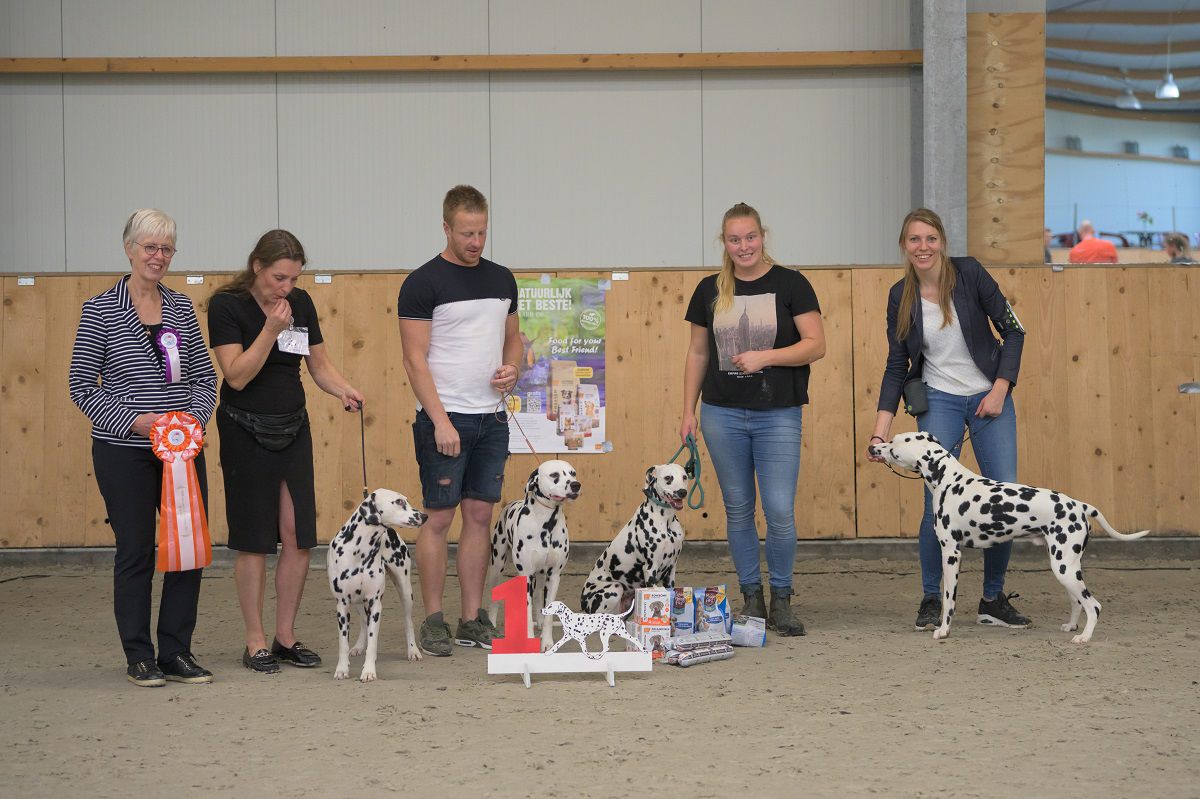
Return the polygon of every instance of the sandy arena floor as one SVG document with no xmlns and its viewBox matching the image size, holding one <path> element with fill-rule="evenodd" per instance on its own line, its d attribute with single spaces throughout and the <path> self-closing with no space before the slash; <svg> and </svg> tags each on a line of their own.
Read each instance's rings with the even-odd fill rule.
<svg viewBox="0 0 1200 799">
<path fill-rule="evenodd" d="M 985 628 L 972 623 L 980 584 L 979 557 L 969 557 L 960 591 L 962 619 L 945 643 L 910 630 L 918 599 L 914 563 L 807 559 L 797 565 L 796 588 L 808 637 L 774 639 L 764 649 L 741 649 L 732 661 L 618 676 L 615 690 L 600 675 L 536 676 L 528 691 L 517 677 L 488 677 L 483 651 L 457 649 L 451 658 L 406 662 L 399 600 L 389 591 L 377 683 L 335 682 L 336 638 L 322 555 L 310 578 L 299 627 L 302 639 L 326 656 L 319 669 L 259 677 L 240 667 L 241 629 L 230 569 L 210 568 L 205 580 L 194 652 L 217 676 L 212 685 L 138 689 L 128 683 L 111 613 L 111 578 L 108 570 L 0 566 L 0 785 L 5 796 L 370 796 L 393 792 L 410 796 L 634 796 L 729 797 L 751 791 L 757 796 L 1200 797 L 1200 636 L 1196 562 L 1085 561 L 1089 585 L 1105 605 L 1094 642 L 1076 647 L 1058 627 L 1067 615 L 1066 597 L 1040 559 L 1015 562 L 1008 584 L 1036 626 L 1024 632 Z M 681 562 L 681 583 L 703 586 L 728 579 L 728 560 L 711 550 Z M 563 584 L 567 601 L 576 606 L 586 563 L 580 556 Z M 450 614 L 457 615 L 457 582 L 450 581 Z"/>
</svg>

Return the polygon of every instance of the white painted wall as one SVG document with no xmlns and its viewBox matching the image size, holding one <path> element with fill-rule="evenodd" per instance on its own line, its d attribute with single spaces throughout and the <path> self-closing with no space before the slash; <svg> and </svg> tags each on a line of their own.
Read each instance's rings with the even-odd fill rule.
<svg viewBox="0 0 1200 799">
<path fill-rule="evenodd" d="M 1126 140 L 1139 141 L 1141 155 L 1171 156 L 1171 145 L 1186 145 L 1195 166 L 1130 159 L 1089 158 L 1048 153 L 1046 159 L 1046 224 L 1056 233 L 1070 232 L 1077 221 L 1088 218 L 1102 231 L 1123 232 L 1147 229 L 1136 215 L 1145 210 L 1154 220 L 1151 231 L 1180 230 L 1200 242 L 1200 124 L 1148 122 L 1050 110 L 1046 114 L 1046 148 L 1064 148 L 1066 135 L 1079 135 L 1083 151 L 1121 153 Z"/>
<path fill-rule="evenodd" d="M 113 270 L 124 268 L 118 233 L 132 208 L 155 205 L 176 217 L 181 232 L 176 270 L 237 269 L 260 232 L 279 225 L 297 232 L 319 269 L 414 268 L 441 248 L 440 197 L 455 182 L 474 182 L 492 203 L 490 257 L 514 267 L 553 269 L 715 265 L 720 257 L 714 239 L 723 209 L 741 200 L 758 206 L 771 230 L 771 251 L 788 264 L 894 262 L 894 228 L 909 206 L 913 73 L 896 71 L 738 73 L 140 76 L 0 77 L 0 272 Z M 0 57 L 307 55 L 883 49 L 911 48 L 910 4 L 893 0 L 595 1 L 583 0 L 237 0 L 59 0 L 0 0 Z"/>
</svg>

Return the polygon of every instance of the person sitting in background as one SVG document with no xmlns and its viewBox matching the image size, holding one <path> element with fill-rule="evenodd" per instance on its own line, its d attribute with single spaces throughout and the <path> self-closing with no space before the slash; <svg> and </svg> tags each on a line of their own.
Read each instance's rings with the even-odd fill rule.
<svg viewBox="0 0 1200 799">
<path fill-rule="evenodd" d="M 1172 264 L 1194 264 L 1198 263 L 1191 256 L 1188 238 L 1184 233 L 1173 232 L 1164 236 L 1163 243 L 1164 249 Z"/>
<path fill-rule="evenodd" d="M 1070 250 L 1068 259 L 1070 263 L 1077 264 L 1118 263 L 1118 257 L 1115 245 L 1111 242 L 1098 237 L 1094 226 L 1090 221 L 1084 220 L 1079 224 L 1078 233 L 1080 241 Z"/>
<path fill-rule="evenodd" d="M 1044 227 L 1044 263 L 1052 263 L 1052 254 L 1050 248 L 1051 243 L 1054 238 L 1050 227 Z"/>
</svg>

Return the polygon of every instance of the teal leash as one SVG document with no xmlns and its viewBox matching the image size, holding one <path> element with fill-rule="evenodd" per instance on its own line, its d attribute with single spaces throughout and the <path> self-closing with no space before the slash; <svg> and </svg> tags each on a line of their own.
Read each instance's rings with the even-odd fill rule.
<svg viewBox="0 0 1200 799">
<path fill-rule="evenodd" d="M 692 483 L 688 496 L 688 506 L 695 511 L 704 506 L 704 491 L 700 481 L 701 469 L 701 461 L 697 445 L 694 436 L 689 434 L 679 448 L 667 463 L 674 463 L 686 448 L 689 452 L 689 457 L 684 466 L 685 472 Z M 698 502 L 696 498 L 698 494 Z"/>
</svg>

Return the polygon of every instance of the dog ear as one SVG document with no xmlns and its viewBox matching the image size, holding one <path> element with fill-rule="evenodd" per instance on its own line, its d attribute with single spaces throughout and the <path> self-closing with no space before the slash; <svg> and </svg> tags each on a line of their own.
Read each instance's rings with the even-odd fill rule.
<svg viewBox="0 0 1200 799">
<path fill-rule="evenodd" d="M 926 433 L 925 435 L 931 443 L 936 444 L 940 446 L 942 444 L 939 440 L 934 434 L 930 433 Z"/>
<path fill-rule="evenodd" d="M 644 490 L 652 489 L 656 481 L 655 473 L 656 467 L 651 465 L 646 471 L 644 487 Z"/>
<path fill-rule="evenodd" d="M 540 487 L 538 484 L 538 479 L 539 469 L 535 468 L 530 474 L 526 486 L 526 492 L 541 494 Z"/>
<path fill-rule="evenodd" d="M 369 525 L 380 525 L 382 520 L 380 510 L 377 503 L 375 492 L 371 492 L 360 507 L 365 523 Z"/>
</svg>

